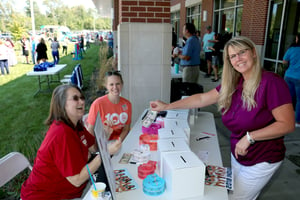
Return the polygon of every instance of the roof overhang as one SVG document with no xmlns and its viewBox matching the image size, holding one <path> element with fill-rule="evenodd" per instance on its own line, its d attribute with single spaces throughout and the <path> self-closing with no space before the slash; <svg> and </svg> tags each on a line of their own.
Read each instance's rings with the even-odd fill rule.
<svg viewBox="0 0 300 200">
<path fill-rule="evenodd" d="M 92 0 L 97 10 L 99 15 L 103 17 L 111 17 L 112 9 L 112 0 Z"/>
</svg>

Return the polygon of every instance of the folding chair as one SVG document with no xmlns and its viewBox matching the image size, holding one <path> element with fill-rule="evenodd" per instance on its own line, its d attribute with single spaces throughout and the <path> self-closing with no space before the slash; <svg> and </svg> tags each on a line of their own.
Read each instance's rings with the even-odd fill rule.
<svg viewBox="0 0 300 200">
<path fill-rule="evenodd" d="M 83 86 L 83 75 L 82 71 L 81 66 L 79 63 L 78 65 L 76 65 L 73 71 L 71 76 L 69 77 L 71 78 L 65 78 L 60 80 L 61 83 L 66 84 L 72 84 L 77 85 L 81 90 Z"/>
<path fill-rule="evenodd" d="M 78 86 L 81 90 L 83 86 L 82 73 L 80 65 L 77 65 L 75 68 L 75 74 L 72 75 L 71 79 L 71 83 Z"/>
<path fill-rule="evenodd" d="M 83 76 L 82 71 L 81 64 L 78 64 L 74 67 L 73 72 L 77 66 L 78 67 L 80 68 L 80 72 L 82 80 L 83 80 Z M 66 74 L 68 75 L 64 75 L 64 79 L 70 79 L 72 76 L 72 74 Z"/>
<path fill-rule="evenodd" d="M 31 169 L 32 171 L 32 167 L 29 162 L 27 158 L 22 154 L 18 152 L 12 152 L 8 154 L 0 159 L 0 188 L 12 179 L 21 172 L 27 168 Z"/>
</svg>

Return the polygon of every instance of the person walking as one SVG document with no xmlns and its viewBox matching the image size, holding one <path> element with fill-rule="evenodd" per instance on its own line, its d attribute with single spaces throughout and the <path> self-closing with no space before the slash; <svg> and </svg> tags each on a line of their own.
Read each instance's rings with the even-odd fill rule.
<svg viewBox="0 0 300 200">
<path fill-rule="evenodd" d="M 205 53 L 205 58 L 207 65 L 207 72 L 205 76 L 205 78 L 209 78 L 212 70 L 212 50 L 209 48 L 212 47 L 214 45 L 213 40 L 215 34 L 216 33 L 212 32 L 212 28 L 211 26 L 207 26 L 206 29 L 206 33 L 204 35 L 202 42 L 202 46 Z"/>
<path fill-rule="evenodd" d="M 29 57 L 29 43 L 26 37 L 24 35 L 21 40 L 22 51 L 23 55 L 24 56 L 26 60 L 26 64 L 29 64 L 28 55 Z"/>
<path fill-rule="evenodd" d="M 224 48 L 224 62 L 221 85 L 205 93 L 196 94 L 169 104 L 163 102 L 158 100 L 150 102 L 151 109 L 157 111 L 173 109 L 189 109 L 199 107 L 203 107 L 217 103 L 222 115 L 222 120 L 224 124 L 231 132 L 230 140 L 231 144 L 231 164 L 233 175 L 233 179 L 234 191 L 229 191 L 229 200 L 235 200 L 239 199 L 246 200 L 253 200 L 257 198 L 265 185 L 266 185 L 282 163 L 285 156 L 284 136 L 289 133 L 294 131 L 295 127 L 295 117 L 293 111 L 292 99 L 286 82 L 278 75 L 272 72 L 264 71 L 260 63 L 260 57 L 255 45 L 249 38 L 243 37 L 235 37 L 228 41 Z"/>
<path fill-rule="evenodd" d="M 295 38 L 295 41 L 290 47 L 285 54 L 283 58 L 283 64 L 288 65 L 284 78 L 287 83 L 289 87 L 290 93 L 292 97 L 294 107 L 295 111 L 296 123 L 296 127 L 300 127 L 300 56 L 300 33 L 298 33 Z"/>
<path fill-rule="evenodd" d="M 34 36 L 32 36 L 31 39 L 31 49 L 32 61 L 34 65 L 36 61 L 36 44 Z"/>
<path fill-rule="evenodd" d="M 85 53 L 86 53 L 84 49 L 84 39 L 83 35 L 81 35 L 80 40 L 79 46 L 80 50 L 81 55 L 83 51 Z"/>
<path fill-rule="evenodd" d="M 17 64 L 17 60 L 14 48 L 15 46 L 11 39 L 7 38 L 6 39 L 5 44 L 7 48 L 8 52 L 7 50 L 8 58 L 8 65 L 9 67 L 13 66 Z"/>
<path fill-rule="evenodd" d="M 48 60 L 47 51 L 47 47 L 43 38 L 40 38 L 40 40 L 39 44 L 38 44 L 36 49 L 37 55 L 37 63 L 39 64 L 41 61 L 44 62 L 47 60 Z"/>
<path fill-rule="evenodd" d="M 220 64 L 221 58 L 222 60 L 222 55 L 220 51 L 222 47 L 222 45 L 221 38 L 219 33 L 216 33 L 214 36 L 214 42 L 215 42 L 213 47 L 208 47 L 211 51 L 212 49 L 212 66 L 214 74 L 214 78 L 212 80 L 213 82 L 217 82 L 219 80 L 218 73 L 218 68 Z"/>
<path fill-rule="evenodd" d="M 4 75 L 5 75 L 4 68 L 6 71 L 7 76 L 9 74 L 8 57 L 8 49 L 5 44 L 5 41 L 1 39 L 0 40 L 0 64 L 1 74 Z"/>
<path fill-rule="evenodd" d="M 172 46 L 175 47 L 177 46 L 177 35 L 175 31 L 174 27 L 172 27 Z"/>
<path fill-rule="evenodd" d="M 200 60 L 200 45 L 199 40 L 195 34 L 196 30 L 194 24 L 190 23 L 186 23 L 183 28 L 183 34 L 186 38 L 187 39 L 185 44 L 181 51 L 180 51 L 178 56 L 180 60 L 180 64 L 183 69 L 182 82 L 184 82 L 197 83 L 199 74 Z"/>
<path fill-rule="evenodd" d="M 113 34 L 110 30 L 107 35 L 108 45 L 109 49 L 113 49 Z"/>
<path fill-rule="evenodd" d="M 60 60 L 59 55 L 59 50 L 60 46 L 59 42 L 58 42 L 56 37 L 54 37 L 54 39 L 52 43 L 51 44 L 52 54 L 53 58 L 53 62 L 55 65 L 59 63 L 59 58 Z"/>
<path fill-rule="evenodd" d="M 67 51 L 68 43 L 69 42 L 67 38 L 65 37 L 63 41 L 62 42 L 62 55 L 67 55 Z"/>
</svg>

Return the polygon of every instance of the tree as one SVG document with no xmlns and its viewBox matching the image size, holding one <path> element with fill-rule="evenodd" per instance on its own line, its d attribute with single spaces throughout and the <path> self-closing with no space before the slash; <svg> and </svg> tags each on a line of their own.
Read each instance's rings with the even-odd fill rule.
<svg viewBox="0 0 300 200">
<path fill-rule="evenodd" d="M 24 16 L 17 13 L 13 15 L 12 16 L 12 20 L 10 24 L 9 29 L 15 40 L 18 40 L 22 38 L 22 35 L 26 34 L 24 35 L 27 37 L 29 36 L 27 32 L 28 29 L 24 26 L 26 20 L 27 22 L 28 20 L 28 18 Z"/>
<path fill-rule="evenodd" d="M 86 9 L 82 6 L 69 7 L 62 2 L 62 0 L 43 0 L 43 4 L 45 12 L 46 13 L 42 13 L 36 0 L 33 3 L 33 7 L 35 18 L 35 29 L 40 30 L 41 25 L 60 25 L 69 27 L 72 30 L 84 30 L 82 29 L 93 30 L 94 28 L 94 21 L 95 23 L 95 28 L 99 30 L 100 29 L 111 29 L 111 19 L 107 18 L 102 18 L 96 17 L 96 9 Z M 32 30 L 31 18 L 30 1 L 26 0 L 26 5 L 24 11 L 16 11 L 15 4 L 14 0 L 0 0 L 0 31 L 6 32 L 10 31 L 17 40 L 24 34 L 28 34 L 28 30 Z"/>
</svg>

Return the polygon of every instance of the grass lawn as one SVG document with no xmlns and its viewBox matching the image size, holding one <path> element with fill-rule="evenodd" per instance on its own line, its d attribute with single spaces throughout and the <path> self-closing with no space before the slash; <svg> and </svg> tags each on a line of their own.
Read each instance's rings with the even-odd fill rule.
<svg viewBox="0 0 300 200">
<path fill-rule="evenodd" d="M 33 69 L 33 64 L 18 64 L 15 66 L 10 68 L 10 75 L 0 76 L 0 130 L 0 157 L 2 157 L 10 152 L 15 151 L 23 153 L 30 161 L 33 164 L 36 153 L 43 139 L 48 127 L 43 124 L 48 115 L 51 97 L 51 93 L 43 93 L 37 94 L 34 98 L 34 94 L 38 88 L 38 79 L 34 76 L 28 76 L 25 74 Z M 72 60 L 72 54 L 60 58 L 60 64 L 67 64 L 67 67 L 61 71 L 60 76 L 62 79 L 65 74 L 70 74 L 76 64 L 81 63 L 84 77 L 83 88 L 84 93 L 86 93 L 90 86 L 90 80 L 95 69 L 100 68 L 99 55 L 100 48 L 106 48 L 106 46 L 95 45 L 91 44 L 91 48 L 86 51 L 82 60 Z M 18 177 L 0 189 L 0 199 L 7 199 L 7 196 L 13 196 L 18 197 L 22 183 L 28 175 L 28 172 L 22 174 Z M 53 89 L 61 83 L 51 84 L 51 89 Z M 50 62 L 52 62 L 52 56 L 48 56 Z M 90 107 L 86 104 L 86 108 Z M 41 85 L 45 87 L 47 85 Z"/>
</svg>

